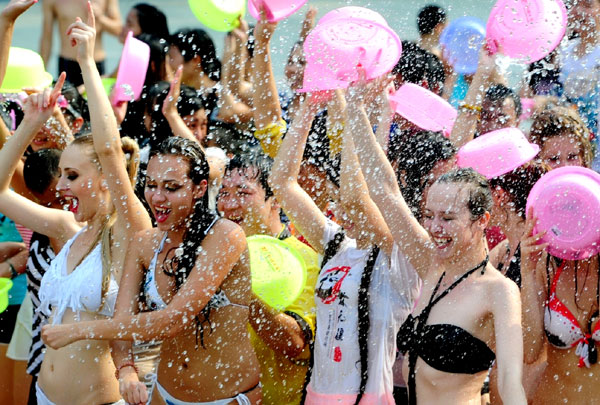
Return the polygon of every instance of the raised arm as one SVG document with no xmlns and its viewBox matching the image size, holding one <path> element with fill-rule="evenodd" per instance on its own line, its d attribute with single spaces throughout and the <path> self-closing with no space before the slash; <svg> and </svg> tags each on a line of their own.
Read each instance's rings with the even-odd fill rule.
<svg viewBox="0 0 600 405">
<path fill-rule="evenodd" d="M 191 140 L 198 143 L 198 141 L 194 136 L 191 130 L 187 126 L 181 117 L 177 109 L 178 101 L 180 97 L 181 81 L 182 71 L 183 67 L 179 66 L 171 83 L 168 94 L 163 103 L 162 107 L 162 111 L 174 135 Z"/>
<path fill-rule="evenodd" d="M 481 51 L 477 70 L 470 85 L 466 96 L 463 102 L 452 130 L 450 138 L 454 145 L 459 148 L 474 138 L 476 127 L 481 111 L 481 106 L 486 90 L 492 83 L 492 79 L 495 68 L 495 58 L 489 55 L 485 46 Z"/>
<path fill-rule="evenodd" d="M 54 348 L 62 347 L 75 341 L 89 339 L 112 340 L 135 340 L 148 341 L 154 339 L 169 339 L 175 337 L 186 327 L 186 323 L 191 322 L 207 304 L 227 276 L 236 265 L 247 265 L 247 253 L 245 236 L 241 228 L 228 225 L 220 225 L 229 229 L 221 233 L 215 229 L 215 234 L 207 236 L 203 243 L 203 247 L 207 255 L 198 255 L 195 268 L 191 272 L 184 284 L 165 309 L 151 312 L 147 312 L 127 317 L 117 317 L 105 320 L 58 325 L 45 325 L 42 331 L 42 336 L 47 345 Z"/>
<path fill-rule="evenodd" d="M 395 241 L 406 255 L 422 279 L 430 267 L 432 256 L 432 252 L 428 234 L 412 214 L 402 195 L 398 185 L 394 171 L 385 154 L 375 138 L 363 104 L 358 101 L 353 106 L 353 112 L 348 111 L 349 115 L 356 115 L 360 118 L 355 121 L 351 132 L 357 155 L 372 199 L 379 209 Z"/>
<path fill-rule="evenodd" d="M 32 95 L 23 104 L 25 116 L 14 135 L 10 137 L 0 152 L 0 211 L 13 220 L 39 233 L 65 242 L 76 233 L 80 227 L 75 221 L 72 213 L 61 210 L 44 207 L 16 193 L 9 188 L 12 176 L 24 152 L 42 126 L 51 115 L 65 79 L 64 72 L 59 78 L 54 89 L 45 89 L 41 93 Z"/>
<path fill-rule="evenodd" d="M 2 83 L 5 75 L 8 62 L 8 57 L 13 35 L 15 21 L 19 16 L 37 2 L 37 0 L 11 0 L 7 6 L 0 13 L 0 84 Z"/>
<path fill-rule="evenodd" d="M 94 147 L 98 156 L 118 217 L 117 224 L 125 225 L 127 232 L 133 233 L 151 227 L 149 215 L 135 194 L 125 163 L 126 159 L 123 152 L 121 140 L 116 120 L 109 100 L 104 90 L 101 79 L 94 60 L 95 22 L 91 4 L 88 1 L 88 12 L 87 25 L 79 19 L 69 27 L 67 32 L 72 46 L 77 47 L 77 57 L 82 73 L 87 93 Z"/>
<path fill-rule="evenodd" d="M 40 40 L 40 54 L 46 66 L 48 65 L 52 48 L 53 34 L 54 28 L 54 24 L 56 20 L 56 16 L 54 10 L 54 0 L 44 0 L 42 3 L 43 16 L 42 29 Z"/>
<path fill-rule="evenodd" d="M 303 104 L 284 140 L 275 159 L 269 180 L 275 196 L 281 205 L 285 213 L 289 216 L 293 223 L 316 251 L 321 254 L 325 251 L 322 241 L 326 226 L 326 218 L 308 194 L 300 186 L 298 182 L 298 176 L 306 143 L 312 122 L 319 108 L 308 97 Z"/>
<path fill-rule="evenodd" d="M 521 305 L 518 286 L 503 277 L 489 292 L 494 322 L 496 349 L 496 360 L 498 367 L 498 387 L 503 403 L 526 405 L 527 403 L 525 392 L 522 385 L 523 347 L 523 337 L 521 325 Z"/>
<path fill-rule="evenodd" d="M 243 123 L 251 121 L 253 116 L 251 108 L 246 104 L 240 101 L 238 97 L 240 85 L 242 79 L 242 63 L 241 58 L 243 45 L 232 33 L 225 36 L 225 45 L 224 54 L 222 62 L 221 85 L 218 92 L 219 100 L 219 109 L 217 117 L 224 122 L 233 123 Z"/>
<path fill-rule="evenodd" d="M 364 95 L 350 88 L 346 106 L 340 91 L 336 92 L 337 105 L 345 109 L 346 122 L 344 126 L 343 134 L 340 173 L 340 200 L 347 214 L 353 223 L 363 234 L 372 235 L 370 243 L 378 245 L 387 255 L 391 256 L 393 245 L 393 238 L 378 208 L 371 198 L 357 157 L 351 133 L 361 119 L 366 119 L 366 115 L 362 117 L 363 112 L 355 106 Z M 329 114 L 335 115 L 336 108 L 332 108 L 330 103 L 328 108 Z"/>
</svg>

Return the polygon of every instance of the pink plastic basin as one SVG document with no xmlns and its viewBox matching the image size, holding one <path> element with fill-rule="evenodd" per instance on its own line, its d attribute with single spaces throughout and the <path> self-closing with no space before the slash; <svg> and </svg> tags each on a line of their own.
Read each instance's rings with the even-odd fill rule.
<svg viewBox="0 0 600 405">
<path fill-rule="evenodd" d="M 259 11 L 262 4 L 264 8 L 268 22 L 276 22 L 287 18 L 301 8 L 308 0 L 248 0 L 248 11 L 254 18 L 258 19 L 260 18 Z"/>
<path fill-rule="evenodd" d="M 565 6 L 561 0 L 499 0 L 491 11 L 486 28 L 488 44 L 492 53 L 496 51 L 494 44 L 496 42 L 500 45 L 504 54 L 527 63 L 531 63 L 540 60 L 553 51 L 563 38 L 567 24 L 567 12 Z"/>
<path fill-rule="evenodd" d="M 385 26 L 388 26 L 388 24 L 384 17 L 379 13 L 373 10 L 364 7 L 352 6 L 340 7 L 342 8 L 335 9 L 325 14 L 318 22 L 318 24 L 325 24 L 338 19 L 355 18 L 372 21 Z"/>
<path fill-rule="evenodd" d="M 457 153 L 457 165 L 462 168 L 467 167 L 471 167 L 489 179 L 508 173 L 531 160 L 539 153 L 539 146 L 528 142 L 524 134 L 517 128 L 503 128 L 483 135 L 465 144 Z"/>
<path fill-rule="evenodd" d="M 457 111 L 446 101 L 442 98 L 428 90 L 422 87 L 412 83 L 406 83 L 395 92 L 389 96 L 390 101 L 396 113 L 400 114 L 404 118 L 421 128 L 429 131 L 442 132 L 445 136 L 449 136 L 457 116 Z"/>
<path fill-rule="evenodd" d="M 112 103 L 115 105 L 120 102 L 125 101 L 132 101 L 139 98 L 144 85 L 150 57 L 150 49 L 147 44 L 133 37 L 131 30 L 127 36 L 120 60 L 117 76 L 112 95 Z"/>
<path fill-rule="evenodd" d="M 368 20 L 355 18 L 336 18 L 324 23 L 320 23 L 310 32 L 304 44 L 304 51 L 307 63 L 302 91 L 311 91 L 328 90 L 347 87 L 349 83 L 358 79 L 357 67 L 361 65 L 366 71 L 367 79 L 373 79 L 391 71 L 399 59 L 402 51 L 401 41 L 395 32 L 388 27 Z"/>
<path fill-rule="evenodd" d="M 547 250 L 551 255 L 568 260 L 582 260 L 598 254 L 600 238 L 600 175 L 590 169 L 579 167 L 563 167 L 551 171 L 542 177 L 534 186 L 529 195 L 527 205 L 527 213 L 533 207 L 533 214 L 539 219 L 535 232 L 547 231 L 541 242 L 549 243 Z"/>
</svg>

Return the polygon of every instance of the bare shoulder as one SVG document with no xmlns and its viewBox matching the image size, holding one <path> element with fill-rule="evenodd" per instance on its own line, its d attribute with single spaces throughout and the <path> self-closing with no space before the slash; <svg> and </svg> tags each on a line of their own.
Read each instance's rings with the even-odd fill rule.
<svg viewBox="0 0 600 405">
<path fill-rule="evenodd" d="M 494 266 L 497 267 L 500 262 L 502 262 L 506 255 L 508 247 L 508 242 L 509 241 L 505 240 L 496 245 L 490 252 L 489 255 L 490 259 L 490 263 Z"/>
<path fill-rule="evenodd" d="M 489 264 L 486 269 L 484 277 L 485 281 L 485 295 L 491 298 L 490 302 L 495 303 L 502 303 L 511 300 L 516 299 L 520 297 L 520 292 L 518 286 L 511 280 L 506 277 L 500 272 Z"/>
<path fill-rule="evenodd" d="M 233 222 L 223 218 L 221 218 L 216 222 L 207 235 L 203 245 L 211 248 L 215 247 L 219 248 L 226 247 L 237 250 L 244 250 L 246 247 L 246 237 L 242 228 Z"/>
</svg>

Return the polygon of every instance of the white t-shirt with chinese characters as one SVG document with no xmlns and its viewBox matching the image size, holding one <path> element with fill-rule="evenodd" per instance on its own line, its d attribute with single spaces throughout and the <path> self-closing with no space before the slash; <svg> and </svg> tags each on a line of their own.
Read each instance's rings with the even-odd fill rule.
<svg viewBox="0 0 600 405">
<path fill-rule="evenodd" d="M 354 404 L 360 385 L 360 355 L 358 341 L 358 293 L 362 276 L 370 251 L 357 249 L 355 240 L 346 237 L 335 255 L 322 268 L 315 290 L 315 298 L 317 310 L 317 326 L 314 353 L 314 366 L 308 391 L 306 404 Z M 375 262 L 369 289 L 369 310 L 370 326 L 368 340 L 368 382 L 361 404 L 394 404 L 392 367 L 396 358 L 396 335 L 399 328 L 411 311 L 420 289 L 420 281 L 415 271 L 395 245 L 391 259 L 381 251 Z M 329 220 L 322 240 L 324 246 L 333 239 L 340 227 Z"/>
</svg>

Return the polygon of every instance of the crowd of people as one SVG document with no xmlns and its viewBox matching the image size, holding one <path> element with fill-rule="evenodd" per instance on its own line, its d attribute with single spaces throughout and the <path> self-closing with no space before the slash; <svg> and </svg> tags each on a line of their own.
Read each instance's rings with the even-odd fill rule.
<svg viewBox="0 0 600 405">
<path fill-rule="evenodd" d="M 59 73 L 51 88 L 25 88 L 27 95 L 3 98 L 0 111 L 0 275 L 13 281 L 8 308 L 0 314 L 0 404 L 241 404 L 373 405 L 378 404 L 600 404 L 600 373 L 596 371 L 600 338 L 600 258 L 567 260 L 550 255 L 526 203 L 531 190 L 544 173 L 566 166 L 600 168 L 596 144 L 599 104 L 600 0 L 569 1 L 567 33 L 560 46 L 542 61 L 531 64 L 515 90 L 509 87 L 495 56 L 483 47 L 475 74 L 458 74 L 446 59 L 439 37 L 448 21 L 445 9 L 431 4 L 418 11 L 418 41 L 403 41 L 401 58 L 389 74 L 369 80 L 363 66 L 349 88 L 309 93 L 302 92 L 305 64 L 303 44 L 316 22 L 317 10 L 310 6 L 285 67 L 287 89 L 277 88 L 270 43 L 278 28 L 263 12 L 253 28 L 240 18 L 239 27 L 227 34 L 221 59 L 208 32 L 194 26 L 173 32 L 163 11 L 146 3 L 135 4 L 122 22 L 117 0 L 64 2 L 45 0 L 41 57 L 48 63 L 55 21 L 60 27 Z M 306 277 L 299 296 L 285 308 L 272 307 L 253 290 L 247 238 L 260 235 L 278 239 L 303 260 Z M 469 167 L 457 167 L 457 150 L 494 129 L 525 128 L 529 143 L 539 146 L 539 155 L 511 171 L 491 178 Z M 103 32 L 125 40 L 129 32 L 150 47 L 150 59 L 140 98 L 113 104 L 104 87 Z M 458 112 L 453 128 L 445 133 L 425 130 L 395 111 L 387 96 L 408 82 L 415 84 L 451 102 Z M 0 13 L 0 83 L 5 76 L 15 20 L 38 0 L 10 0 Z M 520 99 L 534 99 L 526 114 Z"/>
</svg>

